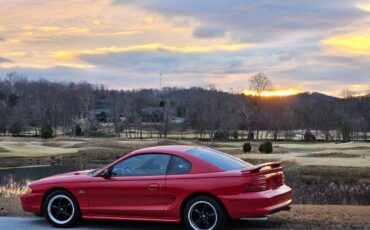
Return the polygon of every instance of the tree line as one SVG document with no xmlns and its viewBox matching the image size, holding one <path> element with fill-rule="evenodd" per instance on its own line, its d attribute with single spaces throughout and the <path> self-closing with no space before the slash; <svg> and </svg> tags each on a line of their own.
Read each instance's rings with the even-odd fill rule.
<svg viewBox="0 0 370 230">
<path fill-rule="evenodd" d="M 236 139 L 245 138 L 254 139 L 291 140 L 295 139 L 308 140 L 316 140 L 320 139 L 329 141 L 344 140 L 367 140 L 370 129 L 370 95 L 356 97 L 346 92 L 346 97 L 338 98 L 316 93 L 305 93 L 283 97 L 269 97 L 249 96 L 221 91 L 213 87 L 205 88 L 176 88 L 125 90 L 111 90 L 101 85 L 96 85 L 85 82 L 76 83 L 72 82 L 52 82 L 44 79 L 30 80 L 15 73 L 11 73 L 0 78 L 0 134 L 5 135 L 29 135 L 40 136 L 42 130 L 54 130 L 54 134 L 76 136 L 80 135 L 92 136 L 108 126 L 111 131 L 112 135 L 118 136 L 123 134 L 130 138 L 159 137 L 165 137 L 172 133 L 183 134 L 189 132 L 195 133 L 197 138 L 208 139 Z M 91 117 L 99 99 L 106 99 L 111 119 L 102 125 Z M 264 75 L 258 74 L 249 81 L 250 88 L 260 92 L 271 85 Z M 160 108 L 162 118 L 151 121 L 143 120 L 142 110 L 148 108 Z M 177 123 L 169 121 L 174 117 L 183 118 L 184 122 Z"/>
</svg>

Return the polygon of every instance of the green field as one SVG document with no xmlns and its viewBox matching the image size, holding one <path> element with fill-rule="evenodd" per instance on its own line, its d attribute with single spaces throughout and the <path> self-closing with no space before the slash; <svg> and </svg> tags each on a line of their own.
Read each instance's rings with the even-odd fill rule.
<svg viewBox="0 0 370 230">
<path fill-rule="evenodd" d="M 252 153 L 242 153 L 242 146 L 243 142 L 223 142 L 219 141 L 211 142 L 202 142 L 195 140 L 131 139 L 107 138 L 57 138 L 45 141 L 35 138 L 21 138 L 5 137 L 0 142 L 0 158 L 19 157 L 23 158 L 42 157 L 58 156 L 83 153 L 85 157 L 90 158 L 88 154 L 94 154 L 94 159 L 97 154 L 104 158 L 109 153 L 124 154 L 133 150 L 145 147 L 160 145 L 172 145 L 176 144 L 185 145 L 197 145 L 211 147 L 247 160 L 254 161 L 293 161 L 298 164 L 303 165 L 319 165 L 357 167 L 370 167 L 370 143 L 361 142 L 341 143 L 299 143 L 279 142 L 273 143 L 274 151 L 272 154 L 262 154 L 257 151 L 259 142 L 252 142 Z"/>
</svg>

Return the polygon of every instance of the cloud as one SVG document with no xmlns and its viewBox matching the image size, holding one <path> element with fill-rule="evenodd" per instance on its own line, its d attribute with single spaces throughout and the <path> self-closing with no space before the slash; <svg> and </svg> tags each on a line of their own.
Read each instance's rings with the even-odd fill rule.
<svg viewBox="0 0 370 230">
<path fill-rule="evenodd" d="M 11 63 L 12 61 L 12 60 L 5 58 L 0 57 L 0 63 Z"/>
<path fill-rule="evenodd" d="M 24 26 L 23 25 L 22 30 L 29 31 L 46 32 L 45 33 L 53 32 L 57 32 L 61 34 L 69 35 L 82 34 L 89 33 L 90 31 L 90 29 L 85 27 L 80 27 L 72 26 L 68 27 L 50 26 Z"/>
<path fill-rule="evenodd" d="M 198 26 L 193 32 L 193 35 L 198 38 L 217 38 L 222 37 L 225 35 L 226 31 L 222 29 L 209 27 L 202 26 Z"/>
<path fill-rule="evenodd" d="M 362 10 L 366 12 L 370 12 L 370 4 L 368 3 L 360 3 L 356 4 L 357 7 Z"/>
<path fill-rule="evenodd" d="M 50 57 L 70 60 L 82 55 L 91 55 L 98 54 L 96 55 L 111 53 L 118 53 L 138 51 L 143 51 L 147 50 L 149 51 L 164 50 L 172 52 L 187 53 L 205 53 L 217 51 L 223 51 L 230 52 L 239 50 L 247 48 L 253 46 L 246 44 L 223 44 L 203 46 L 174 46 L 166 45 L 159 43 L 148 43 L 150 44 L 137 45 L 122 47 L 114 47 L 116 46 L 108 47 L 103 47 L 90 50 L 62 50 L 50 52 Z"/>
<path fill-rule="evenodd" d="M 129 72 L 143 73 L 158 72 L 194 72 L 203 73 L 213 71 L 213 70 L 234 68 L 239 66 L 242 64 L 243 58 L 239 57 L 233 53 L 229 53 L 222 51 L 216 51 L 209 53 L 204 53 L 194 52 L 192 53 L 178 52 L 162 49 L 148 51 L 147 50 L 100 54 L 96 55 L 92 54 L 83 54 L 80 58 L 84 61 L 94 65 L 113 68 L 121 68 Z"/>
<path fill-rule="evenodd" d="M 370 32 L 369 34 L 359 35 L 338 35 L 327 38 L 323 40 L 323 44 L 327 46 L 330 52 L 337 54 L 363 55 L 370 55 Z"/>
<path fill-rule="evenodd" d="M 179 0 L 164 0 L 158 1 L 136 0 L 114 0 L 113 3 L 118 4 L 126 4 L 135 5 L 164 15 L 170 18 L 177 18 L 181 16 L 194 18 L 199 21 L 203 27 L 218 28 L 224 31 L 229 31 L 234 39 L 247 42 L 252 42 L 275 41 L 284 39 L 288 39 L 293 35 L 295 38 L 300 32 L 301 37 L 318 33 L 322 35 L 331 31 L 367 17 L 367 13 L 355 6 L 353 2 L 345 0 L 331 1 L 309 0 L 287 0 L 283 1 L 255 0 L 237 0 L 233 1 L 223 0 L 189 0 L 185 1 Z M 194 35 L 198 35 L 195 29 Z"/>
</svg>

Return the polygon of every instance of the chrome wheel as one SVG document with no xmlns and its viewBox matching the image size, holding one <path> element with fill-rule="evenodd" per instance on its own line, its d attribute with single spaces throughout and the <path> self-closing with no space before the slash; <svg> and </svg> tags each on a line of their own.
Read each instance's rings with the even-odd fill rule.
<svg viewBox="0 0 370 230">
<path fill-rule="evenodd" d="M 72 201 L 68 196 L 60 194 L 61 195 L 56 195 L 52 197 L 48 203 L 47 209 L 47 213 L 50 219 L 55 223 L 61 225 L 65 224 L 72 220 L 73 217 L 75 213 L 75 209 L 74 205 Z"/>
<path fill-rule="evenodd" d="M 188 215 L 188 219 L 193 229 L 200 230 L 213 230 L 217 223 L 217 213 L 215 207 L 210 203 L 206 201 L 199 201 L 192 204 L 192 205 L 189 210 Z"/>
</svg>

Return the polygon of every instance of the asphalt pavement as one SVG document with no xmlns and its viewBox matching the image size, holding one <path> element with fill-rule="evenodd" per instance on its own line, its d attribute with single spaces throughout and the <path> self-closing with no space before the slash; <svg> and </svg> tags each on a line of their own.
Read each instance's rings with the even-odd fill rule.
<svg viewBox="0 0 370 230">
<path fill-rule="evenodd" d="M 185 226 L 181 224 L 165 223 L 149 222 L 127 221 L 89 220 L 85 220 L 77 226 L 71 229 L 76 230 L 89 230 L 93 229 L 106 230 L 118 230 L 116 229 L 125 230 L 157 230 L 185 230 Z M 0 217 L 0 230 L 34 230 L 57 229 L 48 223 L 48 222 L 45 218 L 39 217 L 30 217 L 26 218 L 18 217 Z M 234 230 L 247 229 L 251 229 L 246 222 L 240 222 L 227 227 L 227 229 Z M 260 227 L 257 229 L 265 229 Z"/>
</svg>

